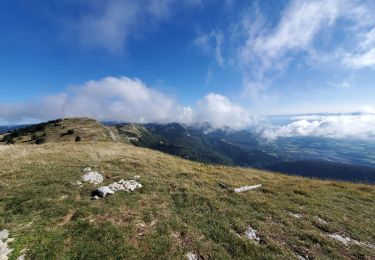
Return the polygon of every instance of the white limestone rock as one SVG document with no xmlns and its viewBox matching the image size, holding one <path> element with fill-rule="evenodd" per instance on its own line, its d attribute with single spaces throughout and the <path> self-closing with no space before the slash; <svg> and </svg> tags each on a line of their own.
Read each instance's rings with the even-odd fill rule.
<svg viewBox="0 0 375 260">
<path fill-rule="evenodd" d="M 257 234 L 257 231 L 250 226 L 249 226 L 247 230 L 246 230 L 244 235 L 249 239 L 254 241 L 258 243 L 260 242 L 260 238 Z"/>
<path fill-rule="evenodd" d="M 289 212 L 288 215 L 294 218 L 295 218 L 299 219 L 303 217 L 303 214 L 299 213 Z"/>
<path fill-rule="evenodd" d="M 91 183 L 96 185 L 103 182 L 104 180 L 103 176 L 99 173 L 98 172 L 90 171 L 83 175 L 83 181 Z"/>
<path fill-rule="evenodd" d="M 347 246 L 351 241 L 351 238 L 349 237 L 338 234 L 329 234 L 328 236 L 342 243 Z"/>
<path fill-rule="evenodd" d="M 375 245 L 372 244 L 367 242 L 361 242 L 350 237 L 346 235 L 342 235 L 337 233 L 333 234 L 329 234 L 328 236 L 342 243 L 346 246 L 347 246 L 351 244 L 355 244 L 361 246 L 369 247 L 370 248 L 375 249 Z"/>
<path fill-rule="evenodd" d="M 0 241 L 4 241 L 3 242 L 7 240 L 9 236 L 9 231 L 6 229 L 2 230 L 0 232 Z"/>
<path fill-rule="evenodd" d="M 261 184 L 257 184 L 259 185 L 245 186 L 234 189 L 234 193 L 235 192 L 237 193 L 246 191 L 254 189 L 259 188 L 263 185 Z"/>
<path fill-rule="evenodd" d="M 17 259 L 18 260 L 25 260 L 26 255 L 24 254 L 20 255 Z"/>
<path fill-rule="evenodd" d="M 122 179 L 123 180 L 118 181 L 119 184 L 123 185 L 124 188 L 129 191 L 135 191 L 133 190 L 138 189 L 142 188 L 142 185 L 136 181 L 134 180 L 128 180 L 126 181 Z"/>
<path fill-rule="evenodd" d="M 109 188 L 114 192 L 116 192 L 121 190 L 125 190 L 125 187 L 122 185 L 116 182 L 115 182 L 111 184 L 110 183 Z"/>
<path fill-rule="evenodd" d="M 328 225 L 328 222 L 325 220 L 317 216 L 315 216 L 315 219 L 319 224 L 324 225 Z"/>
<path fill-rule="evenodd" d="M 9 243 L 13 241 L 13 238 L 9 238 L 9 231 L 6 229 L 0 231 L 0 260 L 6 260 L 8 259 L 8 255 L 14 250 L 8 247 L 8 243 Z"/>
<path fill-rule="evenodd" d="M 132 180 L 128 180 L 126 181 L 122 179 L 122 180 L 113 183 L 108 185 L 109 186 L 102 186 L 92 193 L 93 198 L 98 197 L 104 198 L 105 197 L 110 194 L 112 194 L 118 191 L 120 191 L 124 190 L 129 192 L 138 189 L 142 188 L 142 185 L 136 181 Z"/>
<path fill-rule="evenodd" d="M 186 253 L 186 258 L 189 260 L 198 260 L 199 259 L 197 255 L 191 252 L 187 252 L 189 253 Z"/>
</svg>

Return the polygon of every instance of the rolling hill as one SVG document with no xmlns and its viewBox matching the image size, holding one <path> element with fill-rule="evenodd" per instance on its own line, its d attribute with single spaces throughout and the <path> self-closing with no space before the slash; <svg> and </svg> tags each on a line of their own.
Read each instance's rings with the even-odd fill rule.
<svg viewBox="0 0 375 260">
<path fill-rule="evenodd" d="M 7 229 L 13 241 L 7 245 L 12 249 L 11 260 L 22 254 L 31 259 L 222 259 L 329 259 L 352 258 L 371 259 L 375 254 L 375 187 L 370 185 L 316 180 L 273 173 L 254 169 L 208 164 L 190 161 L 153 150 L 132 145 L 123 135 L 124 129 L 116 131 L 90 119 L 67 119 L 41 128 L 15 138 L 15 145 L 0 144 L 0 231 Z M 143 188 L 130 193 L 120 191 L 103 199 L 93 200 L 89 194 L 99 186 L 87 182 L 77 187 L 76 182 L 82 179 L 83 169 L 89 166 L 104 176 L 104 184 L 138 175 Z M 234 187 L 262 184 L 260 188 L 240 193 L 233 192 Z M 38 145 L 32 140 L 32 134 L 43 135 L 45 133 L 45 143 Z M 81 136 L 81 141 L 75 142 L 76 133 Z M 65 135 L 68 130 L 73 130 L 73 134 Z M 139 131 L 138 127 L 126 131 Z M 137 136 L 129 141 L 136 142 Z"/>
</svg>

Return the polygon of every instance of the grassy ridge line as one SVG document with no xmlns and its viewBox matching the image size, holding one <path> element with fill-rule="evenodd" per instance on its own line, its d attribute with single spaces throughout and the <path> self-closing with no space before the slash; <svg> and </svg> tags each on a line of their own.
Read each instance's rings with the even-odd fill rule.
<svg viewBox="0 0 375 260">
<path fill-rule="evenodd" d="M 60 119 L 28 126 L 24 128 L 17 129 L 8 134 L 0 135 L 0 142 L 4 136 L 10 135 L 8 136 L 17 135 L 13 137 L 11 143 L 20 144 L 34 144 L 39 139 L 43 139 L 43 141 L 39 143 L 75 142 L 77 136 L 83 141 L 91 141 L 95 142 L 102 141 L 125 141 L 118 134 L 116 127 L 108 127 L 93 119 L 87 118 L 68 118 L 66 119 Z M 0 144 L 5 144 L 4 142 Z"/>
<path fill-rule="evenodd" d="M 14 250 L 13 258 L 24 248 L 29 248 L 28 256 L 37 259 L 80 259 L 119 258 L 138 259 L 143 258 L 180 259 L 190 250 L 205 258 L 222 259 L 271 258 L 295 258 L 297 254 L 314 258 L 371 258 L 375 253 L 374 249 L 357 245 L 346 246 L 326 236 L 331 233 L 342 233 L 360 241 L 375 243 L 375 186 L 313 180 L 236 167 L 214 166 L 192 162 L 151 150 L 118 143 L 104 142 L 83 142 L 79 143 L 51 143 L 38 146 L 14 145 L 0 147 L 0 229 L 7 228 L 16 239 L 11 246 Z M 73 187 L 70 183 L 80 179 L 84 166 L 90 166 L 106 175 L 105 185 L 121 178 L 127 179 L 134 175 L 141 175 L 142 190 L 132 193 L 119 192 L 103 200 L 91 201 L 89 195 L 95 186 L 86 185 L 82 188 Z M 216 182 L 221 182 L 233 187 L 262 183 L 263 188 L 239 194 L 220 189 Z M 250 224 L 261 235 L 261 244 L 256 244 L 241 236 Z M 304 214 L 301 219 L 290 217 L 290 212 Z M 316 216 L 325 220 L 329 223 L 325 226 L 317 221 Z"/>
</svg>

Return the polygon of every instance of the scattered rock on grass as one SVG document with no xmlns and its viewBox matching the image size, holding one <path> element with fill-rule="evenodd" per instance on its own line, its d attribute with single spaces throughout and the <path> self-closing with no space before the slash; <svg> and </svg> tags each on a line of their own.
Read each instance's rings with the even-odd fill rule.
<svg viewBox="0 0 375 260">
<path fill-rule="evenodd" d="M 319 224 L 323 225 L 327 225 L 328 223 L 328 222 L 321 218 L 317 216 L 316 215 L 315 219 Z"/>
<path fill-rule="evenodd" d="M 89 166 L 82 171 L 86 174 L 83 175 L 83 179 L 86 183 L 87 182 L 95 184 L 98 184 L 102 182 L 103 182 L 104 178 L 103 177 L 100 173 L 94 171 L 93 172 Z"/>
<path fill-rule="evenodd" d="M 123 186 L 126 190 L 133 191 L 136 189 L 141 188 L 142 188 L 142 185 L 136 181 L 135 180 L 131 180 L 125 181 L 126 180 L 121 180 L 117 182 L 122 185 L 123 185 Z"/>
<path fill-rule="evenodd" d="M 9 235 L 9 231 L 6 229 L 2 230 L 0 232 L 0 241 L 3 241 L 8 239 Z"/>
<path fill-rule="evenodd" d="M 189 253 L 186 253 L 186 256 L 188 260 L 198 260 L 199 259 L 197 255 L 191 252 L 187 252 Z"/>
<path fill-rule="evenodd" d="M 342 235 L 337 233 L 333 234 L 329 234 L 328 236 L 342 243 L 346 246 L 353 244 L 361 246 L 365 246 L 370 248 L 375 249 L 375 245 L 369 243 L 363 242 L 361 242 L 350 237 L 346 235 Z"/>
<path fill-rule="evenodd" d="M 94 198 L 98 197 L 103 198 L 118 191 L 125 190 L 129 192 L 131 192 L 135 190 L 135 189 L 139 189 L 143 187 L 142 186 L 141 184 L 134 180 L 130 180 L 124 181 L 126 180 L 121 180 L 117 182 L 115 182 L 107 186 L 102 186 L 92 193 L 92 195 Z"/>
<path fill-rule="evenodd" d="M 246 230 L 244 234 L 246 237 L 247 238 L 251 240 L 256 241 L 258 243 L 260 242 L 260 238 L 257 234 L 257 231 L 250 226 L 249 226 L 247 230 Z"/>
<path fill-rule="evenodd" d="M 83 186 L 82 182 L 77 180 L 77 181 L 71 183 L 72 185 L 78 187 L 82 187 Z"/>
<path fill-rule="evenodd" d="M 259 185 L 245 186 L 238 188 L 234 189 L 234 191 L 238 193 L 238 192 L 242 192 L 254 189 L 259 188 L 263 185 L 261 184 L 257 184 Z"/>
<path fill-rule="evenodd" d="M 108 186 L 113 192 L 121 191 L 119 190 L 125 190 L 125 187 L 121 184 L 117 182 L 115 182 L 111 184 Z"/>
<path fill-rule="evenodd" d="M 299 213 L 297 213 L 289 212 L 289 214 L 288 212 L 289 216 L 299 219 L 303 217 L 303 214 Z"/>
<path fill-rule="evenodd" d="M 328 236 L 342 243 L 347 246 L 352 240 L 350 237 L 344 235 L 336 234 L 329 234 Z"/>
<path fill-rule="evenodd" d="M 8 259 L 8 255 L 11 253 L 13 249 L 11 249 L 8 247 L 8 243 L 13 241 L 13 239 L 9 238 L 9 231 L 6 229 L 0 231 L 0 259 L 2 260 L 6 260 Z"/>
</svg>

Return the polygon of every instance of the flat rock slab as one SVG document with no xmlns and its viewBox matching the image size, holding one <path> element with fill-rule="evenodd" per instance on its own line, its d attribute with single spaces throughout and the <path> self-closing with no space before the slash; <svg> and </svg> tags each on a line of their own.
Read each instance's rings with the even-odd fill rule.
<svg viewBox="0 0 375 260">
<path fill-rule="evenodd" d="M 233 189 L 235 190 L 233 191 L 237 193 L 242 192 L 254 189 L 259 188 L 263 185 L 261 184 L 257 184 L 259 185 L 245 186 Z"/>
</svg>

